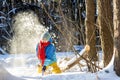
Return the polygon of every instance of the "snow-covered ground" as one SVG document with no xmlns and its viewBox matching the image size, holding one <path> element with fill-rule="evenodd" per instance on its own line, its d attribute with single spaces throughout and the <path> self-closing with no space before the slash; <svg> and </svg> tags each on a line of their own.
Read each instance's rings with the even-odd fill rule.
<svg viewBox="0 0 120 80">
<path fill-rule="evenodd" d="M 37 65 L 39 62 L 36 56 L 36 54 L 29 53 L 31 54 L 15 54 L 7 55 L 9 54 L 1 55 L 0 56 L 0 80 L 120 80 L 120 77 L 117 76 L 113 70 L 113 59 L 111 62 L 108 66 L 109 67 L 107 67 L 102 70 L 95 73 L 85 72 L 80 72 L 79 68 L 77 66 L 70 70 L 60 74 L 50 74 L 43 76 L 40 75 L 42 74 L 38 74 L 37 71 Z M 62 59 L 66 57 L 73 58 L 71 57 L 76 56 L 71 52 L 59 52 L 58 54 L 57 52 L 58 63 L 61 63 L 62 65 L 59 66 L 62 66 L 63 65 L 64 68 L 64 65 L 61 62 L 62 60 L 65 65 L 66 62 Z"/>
</svg>

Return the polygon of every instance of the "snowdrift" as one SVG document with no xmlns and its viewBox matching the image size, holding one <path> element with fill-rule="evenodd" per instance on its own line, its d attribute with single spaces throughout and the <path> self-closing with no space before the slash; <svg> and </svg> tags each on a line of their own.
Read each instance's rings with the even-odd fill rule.
<svg viewBox="0 0 120 80">
<path fill-rule="evenodd" d="M 119 78 L 115 73 L 113 69 L 114 57 L 115 57 L 114 54 L 110 62 L 107 67 L 106 67 L 99 71 L 95 73 L 85 72 L 71 72 L 59 74 L 55 75 L 57 74 L 54 74 L 48 75 L 43 77 L 44 80 L 120 80 L 120 76 Z M 80 55 L 80 53 L 83 54 L 85 50 L 83 49 L 84 50 L 79 53 Z"/>
<path fill-rule="evenodd" d="M 49 75 L 44 77 L 43 79 L 46 80 L 97 80 L 97 79 L 96 75 L 94 75 L 90 73 L 86 73 L 76 72 L 71 73 L 73 72 L 69 73 L 64 73 L 56 75 L 56 74 Z"/>
<path fill-rule="evenodd" d="M 6 54 L 8 55 L 4 54 L 6 55 L 0 55 L 0 80 L 120 80 L 120 76 L 119 78 L 115 73 L 113 69 L 113 67 L 114 55 L 109 65 L 105 68 L 95 73 L 85 72 L 80 72 L 79 68 L 76 66 L 75 65 L 74 69 L 70 69 L 70 71 L 66 72 L 66 71 L 60 74 L 50 74 L 42 76 L 42 75 L 37 73 L 36 68 L 36 64 L 38 64 L 36 54 L 23 54 L 25 55 L 17 54 L 18 55 L 11 54 L 13 55 Z M 69 60 L 71 61 L 68 61 L 68 63 L 63 61 L 64 65 L 63 63 L 63 67 L 67 67 L 65 66 L 75 62 L 76 60 L 76 59 L 72 53 L 63 53 L 59 52 L 61 53 L 57 53 L 57 58 L 59 59 L 59 63 L 62 59 L 63 60 L 63 58 L 67 56 L 67 57 L 74 58 Z M 81 55 L 85 52 L 84 48 L 79 54 Z M 11 65 L 14 64 L 15 61 L 15 65 Z M 22 63 L 23 62 L 25 63 Z M 77 70 L 74 70 L 75 69 Z"/>
<path fill-rule="evenodd" d="M 23 80 L 25 79 L 21 79 L 12 75 L 0 64 L 0 80 Z"/>
</svg>

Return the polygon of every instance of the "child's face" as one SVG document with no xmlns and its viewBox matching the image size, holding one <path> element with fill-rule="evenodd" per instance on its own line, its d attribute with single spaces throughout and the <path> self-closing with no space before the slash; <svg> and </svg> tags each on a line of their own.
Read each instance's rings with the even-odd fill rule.
<svg viewBox="0 0 120 80">
<path fill-rule="evenodd" d="M 45 42 L 49 42 L 44 38 L 40 41 Z"/>
</svg>

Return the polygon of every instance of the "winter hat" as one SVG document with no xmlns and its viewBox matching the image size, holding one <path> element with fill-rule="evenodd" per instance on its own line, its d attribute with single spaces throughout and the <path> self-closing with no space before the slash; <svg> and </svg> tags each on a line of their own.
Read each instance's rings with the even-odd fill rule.
<svg viewBox="0 0 120 80">
<path fill-rule="evenodd" d="M 50 36 L 49 32 L 46 32 L 42 34 L 41 39 L 41 40 L 45 40 L 44 39 L 48 41 L 49 41 L 50 37 L 51 39 L 51 34 Z"/>
</svg>

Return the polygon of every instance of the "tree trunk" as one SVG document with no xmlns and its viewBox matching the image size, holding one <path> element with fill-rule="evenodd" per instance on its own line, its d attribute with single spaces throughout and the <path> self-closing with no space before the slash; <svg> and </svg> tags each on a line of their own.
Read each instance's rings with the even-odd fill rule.
<svg viewBox="0 0 120 80">
<path fill-rule="evenodd" d="M 96 49 L 95 45 L 96 47 L 96 42 L 95 29 L 96 29 L 95 26 L 95 4 L 94 0 L 86 0 L 86 17 L 85 21 L 86 29 L 86 43 L 90 46 L 90 50 L 88 56 L 90 60 L 92 60 L 96 61 L 97 59 L 97 54 Z"/>
<path fill-rule="evenodd" d="M 120 5 L 119 7 L 120 3 L 120 0 L 113 0 L 113 3 L 114 7 L 113 9 L 114 15 L 113 14 L 114 18 L 113 17 L 114 24 L 114 35 L 115 45 L 115 49 L 114 47 L 115 51 L 115 56 L 114 65 L 114 69 L 117 75 L 120 76 Z"/>
<path fill-rule="evenodd" d="M 31 4 L 34 4 L 36 2 L 33 0 L 31 0 Z"/>
<path fill-rule="evenodd" d="M 111 2 L 112 4 L 112 0 L 98 0 L 98 21 L 100 32 L 101 41 L 102 49 L 104 56 L 103 54 L 104 62 L 104 66 L 107 66 L 109 63 L 112 57 L 113 53 L 113 19 L 112 15 L 113 15 L 112 10 L 112 6 Z"/>
<path fill-rule="evenodd" d="M 9 3 L 9 8 L 11 11 L 12 7 L 12 1 L 10 0 L 6 1 Z"/>
</svg>

